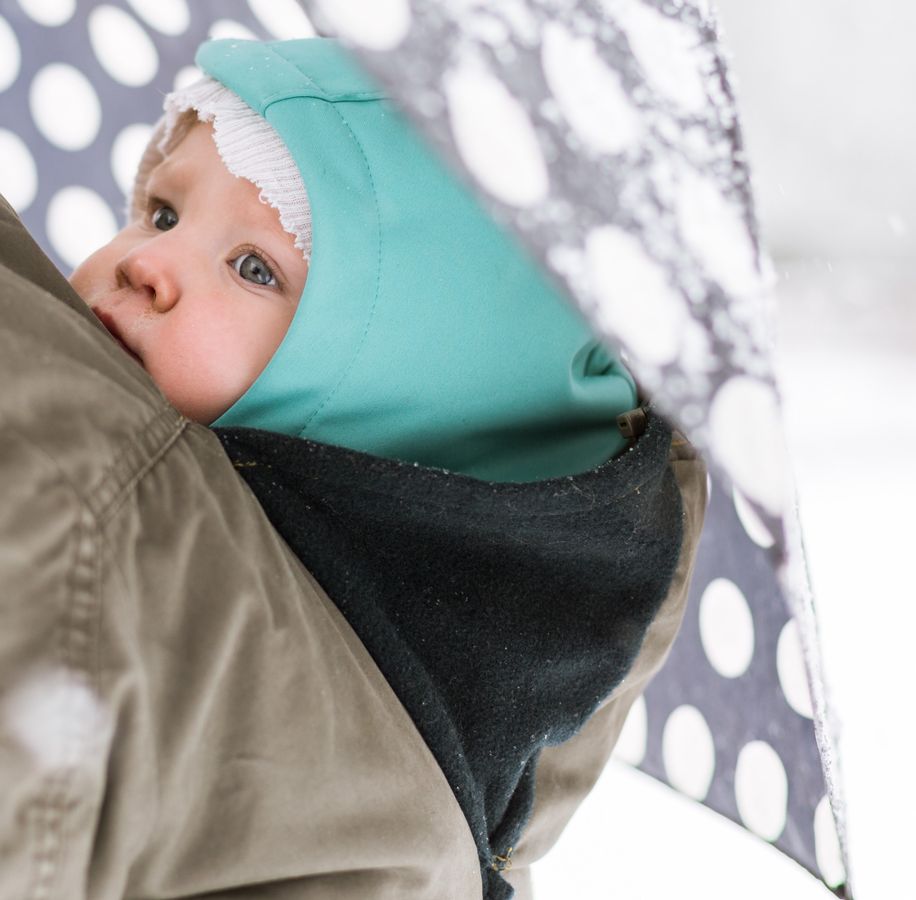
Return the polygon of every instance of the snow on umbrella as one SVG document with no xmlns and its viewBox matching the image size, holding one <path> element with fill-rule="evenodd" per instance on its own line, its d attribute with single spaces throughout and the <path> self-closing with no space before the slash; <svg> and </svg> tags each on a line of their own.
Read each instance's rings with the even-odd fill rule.
<svg viewBox="0 0 916 900">
<path fill-rule="evenodd" d="M 472 186 L 495 218 L 516 234 L 568 293 L 599 334 L 619 350 L 657 408 L 684 430 L 712 464 L 711 500 L 694 576 L 690 607 L 669 661 L 630 716 L 626 745 L 631 763 L 756 832 L 820 877 L 840 895 L 851 896 L 837 763 L 818 655 L 817 637 L 769 353 L 767 263 L 759 246 L 740 128 L 713 17 L 703 0 L 662 4 L 646 0 L 458 2 L 302 0 L 311 22 L 342 39 Z M 160 112 L 158 96 L 195 73 L 185 66 L 197 44 L 207 37 L 288 37 L 312 34 L 310 22 L 292 1 L 239 3 L 130 0 L 131 13 L 108 3 L 3 2 L 0 13 L 1 188 L 61 268 L 72 266 L 112 235 L 137 159 Z"/>
</svg>

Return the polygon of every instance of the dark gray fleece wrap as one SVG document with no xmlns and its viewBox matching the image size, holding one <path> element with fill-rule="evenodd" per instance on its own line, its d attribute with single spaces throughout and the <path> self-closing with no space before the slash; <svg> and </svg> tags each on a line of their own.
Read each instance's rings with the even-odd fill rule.
<svg viewBox="0 0 916 900">
<path fill-rule="evenodd" d="M 213 429 L 276 528 L 346 617 L 411 716 L 453 788 L 477 842 L 486 900 L 507 900 L 514 892 L 498 872 L 532 812 L 535 764 L 542 747 L 569 739 L 626 674 L 673 577 L 682 539 L 682 501 L 667 459 L 672 432 L 660 418 L 650 414 L 647 430 L 629 450 L 589 473 L 532 483 L 493 483 L 270 432 L 239 428 Z"/>
</svg>

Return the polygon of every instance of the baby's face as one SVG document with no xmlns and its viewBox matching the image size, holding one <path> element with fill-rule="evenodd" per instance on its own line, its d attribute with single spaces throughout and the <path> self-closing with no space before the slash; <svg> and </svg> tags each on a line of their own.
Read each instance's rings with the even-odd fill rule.
<svg viewBox="0 0 916 900">
<path fill-rule="evenodd" d="M 282 229 L 277 211 L 259 200 L 258 187 L 229 173 L 218 155 L 209 125 L 197 123 L 149 177 L 146 214 L 128 226 L 75 270 L 69 281 L 111 333 L 146 370 L 172 404 L 188 418 L 209 425 L 239 399 L 262 372 L 290 326 L 309 268 L 292 236 Z"/>
</svg>

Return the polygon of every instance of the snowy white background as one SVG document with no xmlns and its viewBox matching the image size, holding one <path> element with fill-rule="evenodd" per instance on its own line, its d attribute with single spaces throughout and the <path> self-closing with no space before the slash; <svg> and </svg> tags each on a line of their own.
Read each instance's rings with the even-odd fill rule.
<svg viewBox="0 0 916 900">
<path fill-rule="evenodd" d="M 845 0 L 771 0 L 767 4 L 718 0 L 742 114 L 764 235 L 778 271 L 779 336 L 777 357 L 829 683 L 842 726 L 840 741 L 848 797 L 851 846 L 857 900 L 912 900 L 916 895 L 912 870 L 916 776 L 910 758 L 916 739 L 912 696 L 915 669 L 916 593 L 908 568 L 913 558 L 916 424 L 916 118 L 914 110 L 916 6 L 895 0 L 866 4 Z M 748 833 L 620 764 L 612 764 L 551 855 L 536 868 L 536 900 L 574 897 L 589 900 L 652 900 L 675 897 L 755 900 L 780 896 L 801 900 L 833 896 L 803 870 Z"/>
</svg>

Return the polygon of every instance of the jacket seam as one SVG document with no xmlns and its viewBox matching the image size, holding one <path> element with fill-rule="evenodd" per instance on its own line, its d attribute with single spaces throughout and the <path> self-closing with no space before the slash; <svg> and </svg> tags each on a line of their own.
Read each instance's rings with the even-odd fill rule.
<svg viewBox="0 0 916 900">
<path fill-rule="evenodd" d="M 146 423 L 86 491 L 81 490 L 47 450 L 14 427 L 29 447 L 44 458 L 55 471 L 57 483 L 68 492 L 76 508 L 76 520 L 72 535 L 73 561 L 67 570 L 64 609 L 56 627 L 54 656 L 67 685 L 86 684 L 101 704 L 99 631 L 101 618 L 100 547 L 103 528 L 138 483 L 169 450 L 185 430 L 189 422 L 169 407 L 165 407 Z M 48 776 L 31 805 L 36 840 L 29 846 L 32 871 L 26 896 L 30 900 L 46 900 L 60 875 L 65 842 L 63 825 L 67 812 L 77 806 L 74 781 L 80 750 L 79 712 L 66 702 L 55 720 L 64 763 Z"/>
<path fill-rule="evenodd" d="M 165 455 L 183 433 L 188 424 L 188 420 L 180 416 L 170 407 L 166 407 L 137 432 L 136 436 L 128 445 L 102 473 L 90 490 L 87 500 L 90 509 L 100 526 L 104 526 L 117 511 L 139 482 Z M 110 483 L 111 488 L 105 488 Z"/>
<path fill-rule="evenodd" d="M 77 683 L 83 678 L 98 697 L 98 625 L 99 611 L 98 568 L 98 526 L 84 500 L 57 466 L 59 481 L 70 494 L 77 508 L 77 519 L 73 534 L 74 555 L 67 577 L 67 601 L 57 629 L 55 657 L 65 676 Z M 77 720 L 80 712 L 65 702 L 56 722 L 61 742 L 61 755 L 64 762 L 47 780 L 33 807 L 37 813 L 36 841 L 32 848 L 33 875 L 28 895 L 33 900 L 43 900 L 50 895 L 65 856 L 63 823 L 68 810 L 76 808 L 79 797 L 74 793 L 81 738 Z"/>
</svg>

